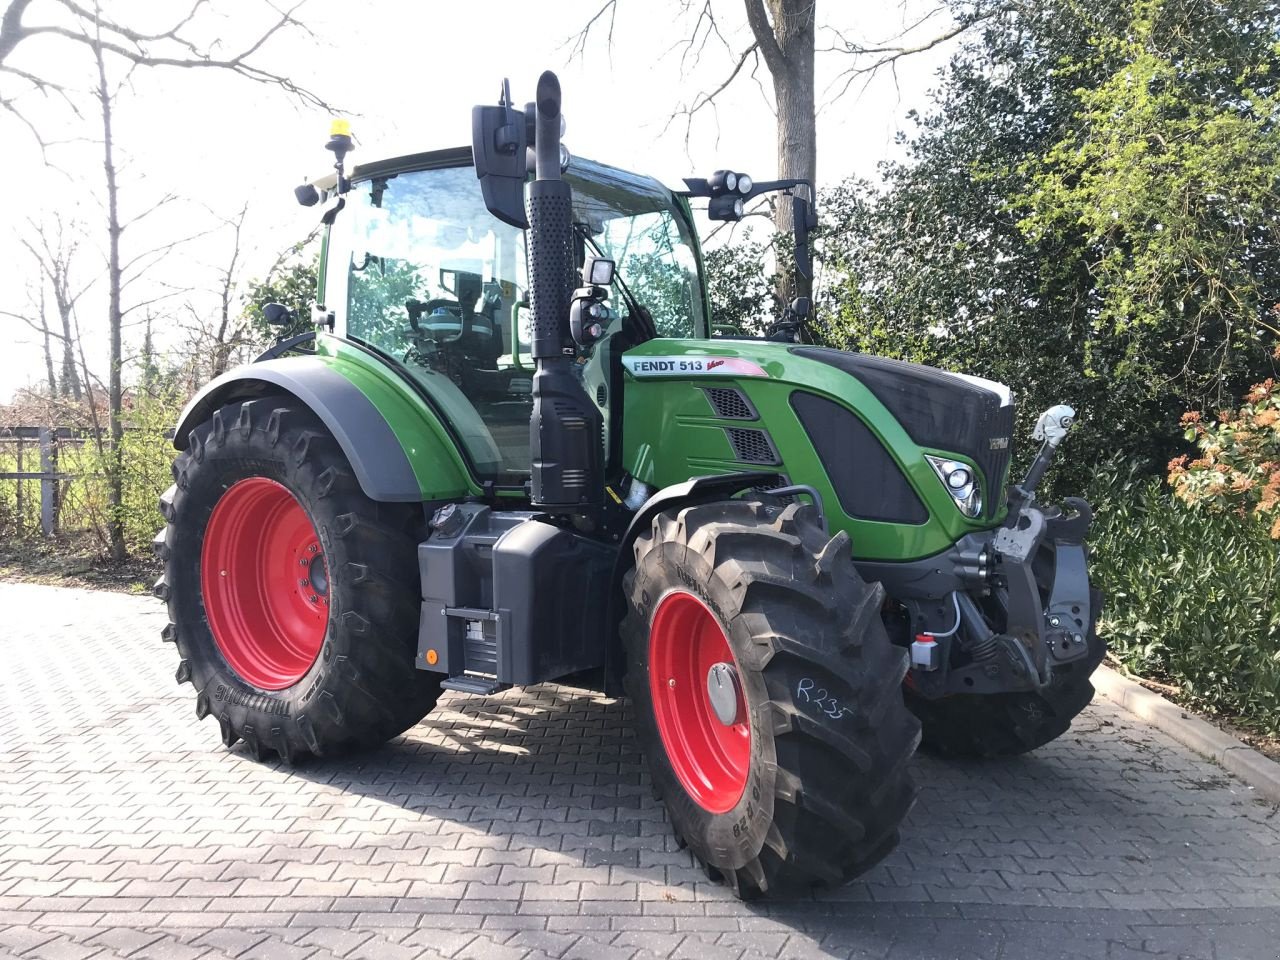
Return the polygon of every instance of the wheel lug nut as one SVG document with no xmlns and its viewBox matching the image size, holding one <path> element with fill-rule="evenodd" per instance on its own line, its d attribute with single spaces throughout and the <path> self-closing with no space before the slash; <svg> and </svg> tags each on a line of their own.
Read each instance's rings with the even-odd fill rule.
<svg viewBox="0 0 1280 960">
<path fill-rule="evenodd" d="M 299 580 L 299 585 L 303 587 L 308 587 L 309 583 L 308 579 L 304 578 Z"/>
<path fill-rule="evenodd" d="M 318 599 L 317 595 L 313 594 L 311 594 L 309 598 L 310 602 L 316 603 Z"/>
</svg>

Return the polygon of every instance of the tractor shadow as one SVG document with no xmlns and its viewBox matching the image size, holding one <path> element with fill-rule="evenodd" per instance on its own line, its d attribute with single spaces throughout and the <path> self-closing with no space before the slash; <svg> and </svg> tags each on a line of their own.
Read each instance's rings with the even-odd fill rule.
<svg viewBox="0 0 1280 960">
<path fill-rule="evenodd" d="M 904 917 L 959 918 L 962 904 L 1051 905 L 1070 899 L 1053 879 L 1019 888 L 1016 877 L 1034 877 L 1036 870 L 1116 873 L 1122 863 L 1131 892 L 1142 892 L 1142 875 L 1159 876 L 1161 853 L 1172 840 L 1162 824 L 1169 803 L 1185 803 L 1188 790 L 1209 808 L 1221 792 L 1194 784 L 1195 764 L 1172 755 L 1104 710 L 1085 712 L 1068 734 L 1032 755 L 1000 761 L 955 761 L 921 752 L 913 762 L 920 798 L 902 827 L 902 843 L 883 862 L 848 886 L 799 899 L 738 905 L 727 891 L 709 880 L 676 843 L 659 802 L 653 798 L 643 758 L 634 743 L 630 703 L 566 687 L 545 685 L 483 698 L 447 694 L 431 714 L 403 736 L 362 757 L 306 763 L 292 770 L 293 776 L 413 811 L 411 846 L 478 847 L 509 851 L 533 848 L 532 864 L 564 866 L 574 879 L 609 884 L 637 882 L 641 901 L 721 901 L 720 910 L 752 915 L 824 937 L 856 933 L 860 938 L 897 935 Z M 478 862 L 522 862 L 494 856 Z"/>
</svg>

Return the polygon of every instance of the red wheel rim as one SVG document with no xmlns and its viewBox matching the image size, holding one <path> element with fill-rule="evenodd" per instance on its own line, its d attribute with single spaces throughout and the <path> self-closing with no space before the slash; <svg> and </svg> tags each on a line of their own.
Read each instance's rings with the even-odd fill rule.
<svg viewBox="0 0 1280 960">
<path fill-rule="evenodd" d="M 658 729 L 669 761 L 681 784 L 697 804 L 712 814 L 722 814 L 734 808 L 744 792 L 750 765 L 751 741 L 750 723 L 740 681 L 736 683 L 736 722 L 727 725 L 718 718 L 708 693 L 708 674 L 716 664 L 729 664 L 736 675 L 737 663 L 718 619 L 700 599 L 690 593 L 675 591 L 662 598 L 654 614 L 649 639 L 651 693 Z"/>
<path fill-rule="evenodd" d="M 216 644 L 229 665 L 245 682 L 264 690 L 283 690 L 305 676 L 320 652 L 326 631 L 329 607 L 329 575 L 315 528 L 299 502 L 285 486 L 268 478 L 257 477 L 240 480 L 227 489 L 216 504 L 205 531 L 201 557 L 201 582 L 206 616 Z"/>
</svg>

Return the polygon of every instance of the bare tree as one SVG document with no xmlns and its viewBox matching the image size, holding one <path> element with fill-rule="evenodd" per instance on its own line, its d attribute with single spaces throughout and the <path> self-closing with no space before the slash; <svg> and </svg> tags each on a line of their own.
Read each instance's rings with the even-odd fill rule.
<svg viewBox="0 0 1280 960">
<path fill-rule="evenodd" d="M 217 377 L 227 370 L 233 350 L 243 342 L 248 329 L 239 311 L 235 310 L 239 267 L 242 255 L 241 244 L 243 226 L 248 208 L 246 202 L 235 216 L 226 220 L 226 224 L 231 230 L 232 237 L 231 252 L 225 267 L 220 271 L 218 288 L 219 310 L 216 326 L 212 332 L 212 348 L 211 375 Z"/>
<path fill-rule="evenodd" d="M 22 13 L 37 0 L 11 0 L 0 22 L 0 77 L 15 70 L 7 60 L 15 46 L 29 37 L 47 33 L 88 50 L 95 70 L 94 97 L 100 128 L 106 235 L 106 314 L 109 342 L 106 418 L 110 441 L 105 462 L 108 497 L 107 538 L 111 558 L 121 561 L 127 554 L 123 508 L 124 501 L 123 420 L 123 331 L 126 314 L 173 295 L 171 290 L 124 305 L 124 290 L 153 264 L 185 239 L 172 239 L 124 259 L 121 242 L 126 229 L 176 198 L 167 195 L 130 220 L 123 219 L 121 209 L 120 163 L 114 138 L 115 99 L 140 67 L 213 67 L 280 87 L 318 106 L 325 102 L 286 78 L 253 65 L 248 61 L 270 37 L 286 26 L 302 26 L 293 16 L 299 5 L 290 8 L 245 51 L 231 58 L 215 58 L 184 33 L 205 4 L 205 0 L 197 0 L 185 16 L 165 32 L 145 34 L 105 17 L 99 0 L 87 9 L 70 0 L 55 1 L 74 16 L 77 29 L 54 26 L 26 26 Z M 97 403 L 90 390 L 91 414 L 98 421 Z M 112 66 L 123 66 L 122 79 L 114 76 Z M 21 76 L 29 83 L 36 82 L 29 73 Z"/>
<path fill-rule="evenodd" d="M 58 382 L 53 360 L 51 338 L 45 306 L 45 294 L 42 286 L 39 297 L 39 312 L 41 327 L 43 352 L 45 361 L 49 391 L 49 396 L 56 396 L 58 388 Z"/>
<path fill-rule="evenodd" d="M 123 359 L 122 336 L 123 314 L 121 299 L 122 289 L 122 275 L 120 255 L 120 239 L 122 230 L 119 213 L 119 190 L 113 133 L 114 92 L 108 81 L 100 26 L 95 24 L 95 43 L 92 48 L 97 69 L 98 84 L 96 93 L 100 105 L 104 180 L 106 192 L 108 252 L 107 274 L 108 294 L 107 313 L 110 349 L 108 377 L 108 403 L 111 450 L 107 480 L 109 508 L 108 533 L 111 555 L 114 560 L 125 560 L 127 551 L 121 507 L 123 503 L 123 472 L 122 375 Z"/>
<path fill-rule="evenodd" d="M 0 315 L 19 321 L 40 335 L 47 374 L 50 396 L 57 396 L 57 382 L 53 361 L 52 338 L 47 319 L 45 292 L 43 277 L 38 277 L 34 284 L 29 283 L 27 289 L 28 306 L 24 311 L 0 310 Z"/>
<path fill-rule="evenodd" d="M 69 240 L 60 215 L 53 215 L 52 225 L 30 219 L 26 220 L 26 230 L 17 236 L 18 241 L 31 256 L 35 267 L 27 287 L 28 310 L 22 311 L 0 310 L 0 314 L 20 321 L 40 335 L 47 372 L 50 397 L 73 395 L 80 400 L 80 378 L 76 370 L 71 323 L 71 315 L 77 301 L 84 291 L 73 287 L 71 279 L 71 264 L 75 255 L 76 243 L 74 239 Z M 54 305 L 58 312 L 61 330 L 53 329 L 49 323 L 47 295 L 50 291 L 53 295 Z M 55 363 L 54 341 L 58 343 L 59 362 Z M 61 365 L 61 379 L 56 371 Z"/>
<path fill-rule="evenodd" d="M 277 87 L 306 104 L 330 111 L 330 104 L 297 82 L 258 63 L 263 49 L 273 37 L 286 30 L 309 31 L 297 14 L 306 1 L 300 0 L 282 9 L 267 0 L 259 7 L 272 13 L 274 20 L 232 55 L 219 55 L 217 39 L 224 25 L 212 21 L 214 3 L 209 0 L 194 0 L 165 25 L 155 30 L 141 30 L 104 15 L 100 4 L 82 5 L 72 0 L 7 0 L 0 15 L 0 107 L 23 122 L 43 147 L 46 143 L 23 107 L 22 97 L 32 94 L 61 99 L 77 116 L 81 116 L 75 93 L 32 66 L 18 66 L 16 53 L 34 38 L 56 39 L 69 50 L 86 54 L 92 62 L 99 58 L 129 67 L 207 69 L 233 73 L 252 81 Z M 29 17 L 44 13 L 44 22 L 33 23 Z M 238 17 L 246 15 L 242 5 L 236 8 Z"/>
<path fill-rule="evenodd" d="M 52 294 L 58 315 L 60 331 L 51 331 L 52 336 L 60 342 L 60 378 L 56 393 L 81 400 L 81 379 L 77 371 L 72 325 L 72 315 L 79 301 L 93 284 L 93 279 L 82 284 L 75 281 L 74 265 L 77 260 L 82 226 L 64 221 L 60 213 L 54 212 L 45 223 L 27 219 L 28 231 L 18 239 L 36 261 L 40 275 Z"/>
</svg>

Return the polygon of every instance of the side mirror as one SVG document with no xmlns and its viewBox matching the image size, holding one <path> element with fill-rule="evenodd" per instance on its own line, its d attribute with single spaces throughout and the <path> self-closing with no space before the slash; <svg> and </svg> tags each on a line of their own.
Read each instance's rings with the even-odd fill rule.
<svg viewBox="0 0 1280 960">
<path fill-rule="evenodd" d="M 269 302 L 262 307 L 262 314 L 267 323 L 274 326 L 286 326 L 294 320 L 294 313 L 282 304 L 275 302 Z"/>
<path fill-rule="evenodd" d="M 511 105 L 509 82 L 504 80 L 499 103 L 495 106 L 474 106 L 472 113 L 472 144 L 474 165 L 486 207 L 499 220 L 522 229 L 528 226 L 524 206 L 524 185 L 528 170 L 527 148 L 529 140 L 525 115 Z"/>
</svg>

